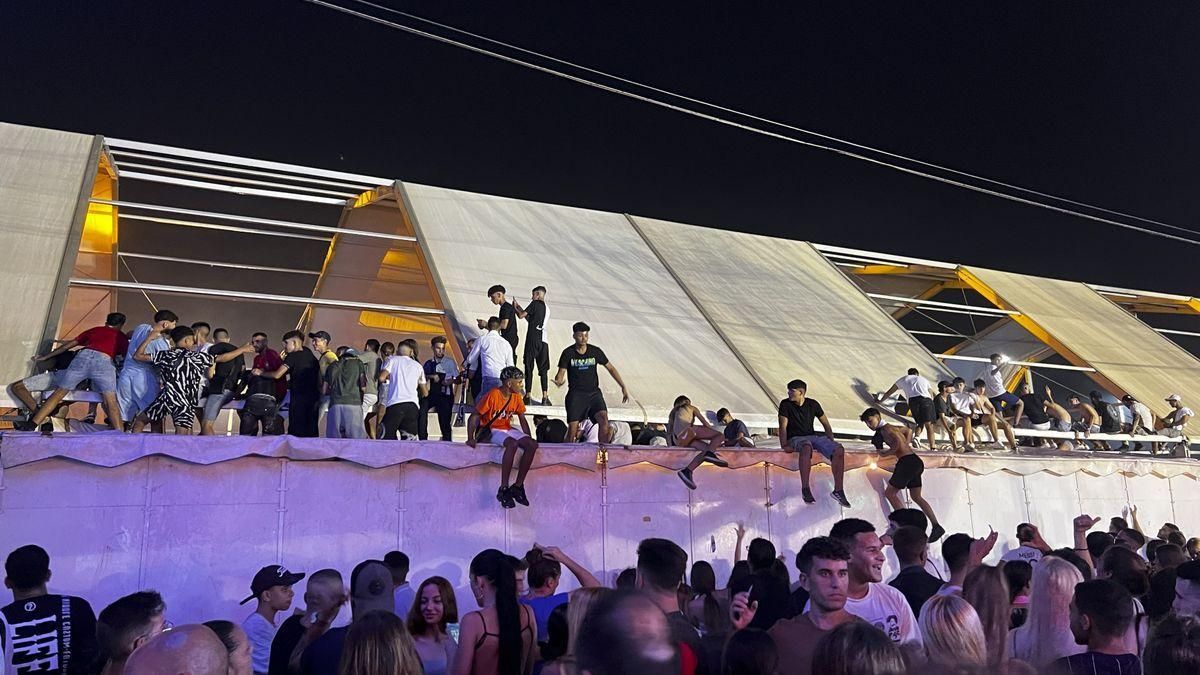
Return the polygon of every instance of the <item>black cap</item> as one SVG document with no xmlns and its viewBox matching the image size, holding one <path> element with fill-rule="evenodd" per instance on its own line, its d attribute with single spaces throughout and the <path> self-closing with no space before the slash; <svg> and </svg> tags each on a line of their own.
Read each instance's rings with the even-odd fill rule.
<svg viewBox="0 0 1200 675">
<path fill-rule="evenodd" d="M 322 330 L 307 334 L 309 338 L 318 338 L 323 339 L 327 341 L 331 341 L 331 337 L 329 333 Z"/>
<path fill-rule="evenodd" d="M 250 585 L 251 595 L 244 599 L 238 604 L 245 604 L 255 599 L 264 591 L 277 586 L 290 586 L 305 578 L 305 573 L 295 573 L 291 572 L 281 565 L 270 565 L 259 570 Z"/>
</svg>

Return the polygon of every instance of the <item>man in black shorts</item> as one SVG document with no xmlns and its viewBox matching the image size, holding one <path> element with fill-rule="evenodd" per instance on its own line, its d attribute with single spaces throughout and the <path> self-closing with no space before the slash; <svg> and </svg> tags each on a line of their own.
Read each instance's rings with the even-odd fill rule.
<svg viewBox="0 0 1200 675">
<path fill-rule="evenodd" d="M 938 382 L 938 393 L 933 400 L 935 419 L 949 438 L 951 451 L 957 453 L 959 448 L 955 433 L 956 426 L 955 417 L 951 396 L 955 387 L 948 381 L 943 381 Z M 941 449 L 945 449 L 945 445 Z"/>
<path fill-rule="evenodd" d="M 885 443 L 898 458 L 884 493 L 892 508 L 898 510 L 906 507 L 899 494 L 900 490 L 908 489 L 910 497 L 920 508 L 929 519 L 931 526 L 929 541 L 934 542 L 944 535 L 945 531 L 938 521 L 931 506 L 922 496 L 922 476 L 924 469 L 924 463 L 911 447 L 912 430 L 905 426 L 889 425 L 883 422 L 880 411 L 873 407 L 865 410 L 860 417 L 867 427 L 877 432 L 874 442 L 875 446 L 882 454 Z"/>
<path fill-rule="evenodd" d="M 933 423 L 936 419 L 934 404 L 935 393 L 930 382 L 920 374 L 916 368 L 909 368 L 905 377 L 900 378 L 884 393 L 876 398 L 876 402 L 881 402 L 890 397 L 898 391 L 904 394 L 909 408 L 909 414 L 913 419 L 918 430 L 924 429 L 929 445 L 930 450 L 936 449 Z M 919 448 L 919 441 L 915 436 L 912 443 Z"/>
<path fill-rule="evenodd" d="M 498 313 L 500 321 L 499 331 L 501 336 L 512 346 L 514 362 L 517 356 L 517 347 L 519 340 L 517 322 L 517 314 L 513 304 L 506 299 L 506 290 L 504 286 L 496 284 L 488 289 L 488 296 L 492 303 L 500 307 Z M 488 330 L 488 319 L 477 319 L 477 325 L 482 330 Z"/>
<path fill-rule="evenodd" d="M 599 426 L 599 443 L 611 442 L 611 431 L 608 419 L 606 404 L 599 386 L 597 366 L 604 366 L 620 387 L 622 395 L 622 403 L 628 403 L 629 393 L 619 373 L 601 349 L 588 343 L 590 328 L 586 323 L 578 322 L 573 325 L 574 345 L 564 350 L 560 357 L 554 383 L 558 386 L 569 383 L 565 403 L 569 428 L 568 439 L 578 439 L 579 424 L 585 419 L 589 419 Z"/>
<path fill-rule="evenodd" d="M 532 399 L 534 369 L 536 368 L 540 381 L 542 394 L 541 405 L 550 406 L 548 393 L 549 347 L 545 340 L 545 323 L 547 319 L 547 308 L 545 303 L 546 287 L 538 286 L 532 289 L 532 298 L 529 304 L 523 308 L 514 299 L 513 304 L 517 317 L 526 320 L 528 324 L 524 349 L 524 367 L 526 376 L 524 401 L 528 405 L 536 404 L 538 399 Z"/>
</svg>

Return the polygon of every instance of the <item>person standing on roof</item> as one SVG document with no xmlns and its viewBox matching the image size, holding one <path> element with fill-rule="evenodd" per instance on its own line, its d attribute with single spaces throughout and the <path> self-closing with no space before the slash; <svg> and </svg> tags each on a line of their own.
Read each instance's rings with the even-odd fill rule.
<svg viewBox="0 0 1200 675">
<path fill-rule="evenodd" d="M 517 317 L 527 320 L 528 326 L 524 351 L 524 364 L 526 380 L 525 389 L 525 404 L 532 404 L 535 400 L 531 399 L 534 371 L 536 366 L 540 380 L 542 394 L 541 405 L 546 406 L 551 405 L 548 394 L 549 347 L 545 339 L 545 326 L 548 316 L 545 300 L 546 290 L 545 286 L 538 286 L 532 289 L 532 299 L 524 309 L 515 300 L 513 304 Z"/>
<path fill-rule="evenodd" d="M 882 455 L 884 444 L 898 457 L 884 492 L 885 497 L 895 511 L 906 507 L 899 494 L 901 490 L 908 489 L 910 497 L 928 518 L 932 527 L 928 541 L 935 542 L 945 534 L 945 530 L 940 524 L 931 506 L 922 496 L 922 476 L 924 469 L 924 464 L 913 448 L 911 442 L 914 433 L 906 426 L 891 425 L 885 423 L 879 410 L 873 407 L 866 409 L 859 418 L 870 429 L 877 432 L 876 439 L 872 442 Z"/>
<path fill-rule="evenodd" d="M 799 464 L 802 486 L 802 496 L 805 503 L 816 503 L 810 488 L 811 461 L 814 449 L 830 462 L 834 480 L 834 489 L 831 496 L 846 509 L 851 507 L 844 492 L 844 447 L 834 439 L 832 426 L 819 402 L 806 396 L 807 386 L 804 381 L 797 379 L 788 383 L 788 397 L 780 402 L 778 410 L 780 445 L 785 452 L 800 452 Z M 819 436 L 814 429 L 814 421 L 820 421 L 825 433 Z"/>
<path fill-rule="evenodd" d="M 516 356 L 516 351 L 519 341 L 517 325 L 517 314 L 514 305 L 506 299 L 506 290 L 504 286 L 496 284 L 489 288 L 488 296 L 492 303 L 499 306 L 499 332 L 503 339 L 510 344 L 514 363 Z M 482 319 L 477 319 L 477 324 L 480 329 L 491 330 L 488 326 L 488 320 Z"/>
<path fill-rule="evenodd" d="M 933 422 L 938 418 L 935 412 L 934 399 L 935 395 L 932 385 L 927 379 L 920 375 L 917 368 L 910 368 L 905 376 L 899 379 L 883 394 L 876 398 L 876 402 L 881 402 L 899 391 L 903 393 L 908 403 L 909 413 L 916 425 L 918 430 L 924 430 L 931 450 L 936 448 Z M 914 436 L 913 445 L 919 449 L 919 439 Z"/>
<path fill-rule="evenodd" d="M 611 431 L 606 404 L 599 386 L 598 367 L 603 365 L 620 387 L 622 395 L 622 403 L 627 403 L 630 397 L 628 390 L 616 368 L 600 348 L 589 344 L 590 326 L 583 322 L 576 322 L 573 326 L 574 344 L 563 351 L 558 362 L 558 371 L 554 379 L 556 386 L 561 386 L 565 383 L 569 384 L 565 402 L 569 427 L 568 439 L 578 438 L 579 426 L 587 418 L 599 426 L 599 442 L 603 444 L 611 442 Z"/>
<path fill-rule="evenodd" d="M 152 324 L 140 324 L 133 331 L 129 338 L 125 359 L 118 376 L 116 393 L 119 406 L 121 419 L 130 422 L 153 402 L 159 393 L 160 385 L 153 366 L 148 362 L 141 362 L 134 358 L 137 351 L 143 342 L 147 340 L 152 330 L 156 330 L 156 336 L 147 348 L 146 353 L 150 355 L 169 349 L 171 345 L 165 335 L 177 326 L 178 316 L 169 310 L 156 310 Z M 154 431 L 161 432 L 161 427 L 157 427 Z"/>
</svg>

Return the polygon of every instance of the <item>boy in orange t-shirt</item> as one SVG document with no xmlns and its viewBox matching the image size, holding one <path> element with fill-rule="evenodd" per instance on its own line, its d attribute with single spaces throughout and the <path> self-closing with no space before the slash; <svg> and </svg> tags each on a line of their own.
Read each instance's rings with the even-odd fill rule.
<svg viewBox="0 0 1200 675">
<path fill-rule="evenodd" d="M 514 508 L 517 503 L 529 507 L 529 501 L 524 489 L 524 480 L 532 464 L 538 444 L 530 434 L 530 428 L 526 418 L 522 392 L 525 374 L 518 368 L 508 365 L 500 374 L 501 386 L 490 391 L 481 398 L 476 407 L 478 415 L 472 417 L 468 425 L 468 445 L 473 448 L 477 445 L 476 435 L 479 424 L 490 424 L 490 442 L 504 448 L 502 463 L 502 480 L 496 498 L 504 508 Z M 510 487 L 509 480 L 518 447 L 523 451 L 518 468 L 516 480 Z M 515 415 L 519 418 L 521 430 L 513 429 L 510 420 Z"/>
</svg>

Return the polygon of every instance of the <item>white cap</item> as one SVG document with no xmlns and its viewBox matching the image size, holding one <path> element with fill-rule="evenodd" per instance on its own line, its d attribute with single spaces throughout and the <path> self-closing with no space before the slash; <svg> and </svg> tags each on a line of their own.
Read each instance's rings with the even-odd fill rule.
<svg viewBox="0 0 1200 675">
<path fill-rule="evenodd" d="M 1178 393 L 1174 393 L 1165 398 L 1166 401 L 1172 401 L 1177 402 L 1182 400 L 1182 398 Z"/>
</svg>

